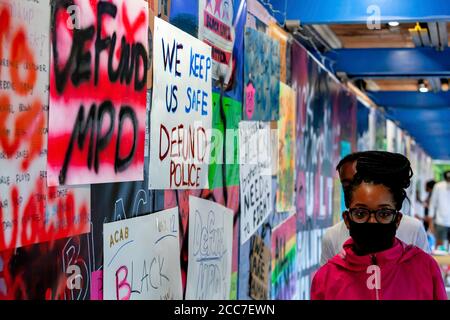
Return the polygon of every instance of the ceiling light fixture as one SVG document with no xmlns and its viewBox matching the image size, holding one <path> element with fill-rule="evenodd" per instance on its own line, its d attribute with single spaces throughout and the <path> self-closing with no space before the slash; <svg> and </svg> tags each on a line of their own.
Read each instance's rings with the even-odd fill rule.
<svg viewBox="0 0 450 320">
<path fill-rule="evenodd" d="M 448 79 L 444 78 L 442 79 L 441 80 L 441 90 L 445 92 L 447 92 L 449 89 L 449 84 Z"/>
<path fill-rule="evenodd" d="M 429 91 L 424 81 L 425 80 L 420 79 L 418 83 L 419 91 L 422 93 L 427 93 Z"/>
<path fill-rule="evenodd" d="M 392 27 L 396 27 L 399 26 L 399 22 L 395 21 L 390 21 L 392 22 L 388 22 L 388 25 Z"/>
</svg>

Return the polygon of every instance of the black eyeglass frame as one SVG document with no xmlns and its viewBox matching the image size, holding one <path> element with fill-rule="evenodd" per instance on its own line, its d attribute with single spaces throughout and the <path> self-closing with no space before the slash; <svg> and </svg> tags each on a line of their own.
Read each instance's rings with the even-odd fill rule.
<svg viewBox="0 0 450 320">
<path fill-rule="evenodd" d="M 365 208 L 350 208 L 347 210 L 349 218 L 354 222 L 359 224 L 366 223 L 370 220 L 370 216 L 371 217 L 373 213 L 377 222 L 383 224 L 388 224 L 393 222 L 397 216 L 398 216 L 399 212 L 398 210 L 386 208 L 374 210 L 370 210 Z M 354 217 L 355 212 L 356 210 L 365 211 L 369 213 L 366 218 L 365 221 L 356 221 Z M 388 211 L 391 213 L 392 217 L 389 222 L 383 221 L 381 217 L 380 216 L 382 212 L 385 212 Z"/>
</svg>

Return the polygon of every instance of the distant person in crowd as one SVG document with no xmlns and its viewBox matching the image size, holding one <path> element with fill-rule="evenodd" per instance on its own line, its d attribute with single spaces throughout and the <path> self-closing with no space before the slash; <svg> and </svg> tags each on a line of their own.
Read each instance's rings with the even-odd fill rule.
<svg viewBox="0 0 450 320">
<path fill-rule="evenodd" d="M 367 154 L 359 157 L 356 164 L 356 174 L 344 191 L 346 210 L 342 215 L 352 237 L 344 243 L 344 250 L 330 260 L 318 270 L 312 281 L 311 297 L 314 300 L 446 300 L 447 296 L 441 271 L 436 261 L 421 249 L 413 245 L 408 245 L 394 236 L 404 216 L 400 212 L 412 175 L 412 171 L 409 160 L 401 154 L 385 152 L 382 156 Z"/>
<path fill-rule="evenodd" d="M 419 196 L 417 200 L 422 204 L 423 208 L 423 214 L 424 216 L 420 218 L 423 220 L 425 231 L 428 231 L 430 227 L 430 223 L 429 210 L 430 201 L 433 189 L 436 182 L 434 180 L 431 180 L 427 181 L 425 186 L 426 194 L 426 199 L 422 201 Z M 419 194 L 419 189 L 418 192 Z"/>
<path fill-rule="evenodd" d="M 327 230 L 322 239 L 322 248 L 320 264 L 323 265 L 330 259 L 340 252 L 343 248 L 343 244 L 350 238 L 350 233 L 344 221 L 341 221 Z M 422 223 L 418 220 L 410 216 L 404 215 L 396 235 L 399 239 L 406 243 L 415 245 L 429 253 L 430 251 L 426 232 Z M 350 154 L 342 159 L 337 166 L 336 170 L 338 171 L 342 185 L 344 189 L 350 185 L 353 178 L 356 173 L 356 166 L 357 162 L 360 157 L 365 157 L 366 161 L 380 161 L 384 157 L 386 153 L 381 151 L 366 151 Z"/>
<path fill-rule="evenodd" d="M 435 235 L 436 235 L 436 245 L 439 246 L 445 242 L 450 240 L 450 171 L 446 171 L 444 174 L 444 180 L 440 182 L 436 183 L 433 189 L 430 201 L 429 210 L 429 216 L 433 218 Z"/>
</svg>

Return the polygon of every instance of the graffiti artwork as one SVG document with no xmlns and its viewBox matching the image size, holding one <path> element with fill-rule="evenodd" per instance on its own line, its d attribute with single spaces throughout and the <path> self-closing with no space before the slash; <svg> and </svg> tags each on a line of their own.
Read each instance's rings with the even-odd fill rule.
<svg viewBox="0 0 450 320">
<path fill-rule="evenodd" d="M 0 3 L 0 140 L 0 220 L 2 224 L 0 231 L 0 250 L 33 244 L 85 233 L 90 231 L 90 192 L 89 187 L 71 189 L 63 188 L 47 187 L 46 179 L 47 137 L 49 52 L 44 43 L 49 40 L 50 6 L 44 1 L 40 3 L 9 1 Z"/>
<path fill-rule="evenodd" d="M 143 0 L 130 1 L 116 0 L 111 2 L 99 1 L 76 1 L 67 0 L 53 2 L 51 28 L 50 112 L 48 167 L 48 182 L 50 186 L 100 183 L 139 180 L 143 179 L 144 148 L 148 60 L 148 3 Z M 80 16 L 79 28 L 66 22 L 72 18 L 68 14 L 69 6 L 77 6 Z"/>
</svg>

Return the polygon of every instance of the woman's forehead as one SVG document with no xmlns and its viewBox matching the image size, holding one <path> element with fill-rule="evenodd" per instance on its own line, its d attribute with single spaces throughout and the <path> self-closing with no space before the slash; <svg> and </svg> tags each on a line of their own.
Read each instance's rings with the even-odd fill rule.
<svg viewBox="0 0 450 320">
<path fill-rule="evenodd" d="M 394 201 L 393 196 L 389 188 L 381 184 L 376 184 L 363 182 L 354 189 L 352 193 L 352 203 L 364 203 L 368 205 L 372 205 L 377 206 L 379 205 L 390 204 L 394 205 Z"/>
</svg>

